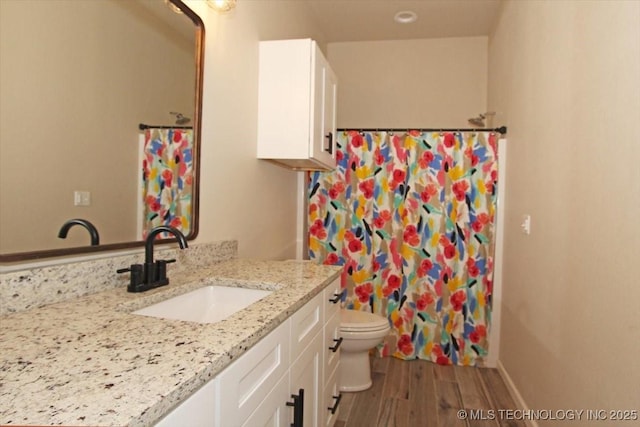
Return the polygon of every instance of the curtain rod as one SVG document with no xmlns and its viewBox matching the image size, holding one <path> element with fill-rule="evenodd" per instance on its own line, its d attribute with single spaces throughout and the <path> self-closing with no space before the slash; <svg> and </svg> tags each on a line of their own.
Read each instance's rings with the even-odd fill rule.
<svg viewBox="0 0 640 427">
<path fill-rule="evenodd" d="M 191 126 L 181 126 L 153 125 L 149 125 L 141 123 L 138 126 L 140 130 L 144 130 L 152 128 L 161 129 L 193 129 L 193 127 Z"/>
<path fill-rule="evenodd" d="M 377 131 L 394 132 L 421 131 L 420 132 L 492 132 L 496 132 L 505 135 L 507 132 L 507 127 L 505 126 L 494 128 L 453 128 L 449 129 L 443 128 L 340 128 L 336 131 L 346 131 L 351 130 L 371 132 Z"/>
</svg>

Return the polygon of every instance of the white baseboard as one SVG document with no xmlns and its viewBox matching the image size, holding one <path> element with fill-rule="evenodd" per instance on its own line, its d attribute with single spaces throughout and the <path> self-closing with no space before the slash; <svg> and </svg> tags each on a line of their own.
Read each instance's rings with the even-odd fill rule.
<svg viewBox="0 0 640 427">
<path fill-rule="evenodd" d="M 522 397 L 501 361 L 497 359 L 497 367 L 498 371 L 506 385 L 509 392 L 516 404 L 519 409 L 526 411 L 530 409 Z M 528 427 L 539 427 L 537 422 L 534 420 L 523 420 Z"/>
</svg>

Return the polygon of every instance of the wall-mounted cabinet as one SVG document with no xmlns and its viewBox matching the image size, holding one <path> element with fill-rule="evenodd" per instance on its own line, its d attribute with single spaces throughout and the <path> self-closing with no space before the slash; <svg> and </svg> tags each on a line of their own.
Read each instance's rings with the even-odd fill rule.
<svg viewBox="0 0 640 427">
<path fill-rule="evenodd" d="M 336 106 L 337 82 L 336 76 L 314 40 L 307 39 L 260 42 L 257 157 L 261 159 L 271 160 L 291 169 L 302 170 L 327 170 L 335 168 Z"/>
</svg>

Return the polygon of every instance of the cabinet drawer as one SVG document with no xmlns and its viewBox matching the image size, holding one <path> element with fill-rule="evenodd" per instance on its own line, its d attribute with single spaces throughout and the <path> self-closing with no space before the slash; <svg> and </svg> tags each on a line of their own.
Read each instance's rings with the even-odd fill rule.
<svg viewBox="0 0 640 427">
<path fill-rule="evenodd" d="M 323 301 L 324 319 L 328 319 L 336 313 L 338 312 L 341 306 L 341 297 L 343 291 L 341 287 L 341 280 L 340 276 L 330 284 L 323 290 Z"/>
<path fill-rule="evenodd" d="M 311 342 L 319 331 L 320 332 L 323 326 L 322 305 L 322 293 L 320 293 L 306 304 L 302 308 L 292 315 L 290 320 L 291 326 L 290 360 L 293 362 Z"/>
<path fill-rule="evenodd" d="M 342 344 L 340 340 L 340 317 L 339 313 L 335 313 L 327 322 L 324 329 L 324 366 L 325 372 L 323 382 L 326 382 L 331 374 L 337 368 L 340 358 L 340 347 Z"/>
<path fill-rule="evenodd" d="M 289 366 L 289 320 L 264 338 L 216 377 L 216 394 L 219 398 L 216 410 L 216 427 L 238 426 L 242 425 L 248 416 L 256 409 L 287 371 Z"/>
<path fill-rule="evenodd" d="M 341 402 L 340 393 L 338 389 L 338 375 L 339 369 L 335 369 L 331 374 L 325 386 L 322 398 L 322 408 L 323 414 L 321 418 L 323 427 L 333 427 L 338 417 L 340 404 Z"/>
</svg>

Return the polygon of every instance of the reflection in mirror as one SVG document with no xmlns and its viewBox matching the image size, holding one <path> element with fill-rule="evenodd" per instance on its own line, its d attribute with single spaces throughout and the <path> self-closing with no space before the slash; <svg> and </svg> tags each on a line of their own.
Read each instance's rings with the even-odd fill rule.
<svg viewBox="0 0 640 427">
<path fill-rule="evenodd" d="M 58 238 L 66 239 L 69 231 L 72 227 L 77 225 L 85 228 L 88 232 L 90 236 L 91 240 L 91 245 L 96 246 L 100 244 L 99 237 L 99 233 L 95 226 L 89 221 L 80 218 L 76 218 L 68 221 L 63 224 L 58 233 Z"/>
<path fill-rule="evenodd" d="M 0 261 L 14 261 L 141 246 L 147 229 L 162 224 L 178 227 L 190 240 L 197 235 L 198 162 L 204 28 L 201 20 L 179 0 L 98 0 L 88 1 L 62 0 L 56 1 L 0 0 L 0 204 Z M 91 246 L 84 227 L 70 227 L 65 240 L 57 236 L 62 225 L 73 218 L 82 218 L 94 225 L 100 236 L 100 246 Z M 141 123 L 150 127 L 142 130 Z"/>
</svg>

